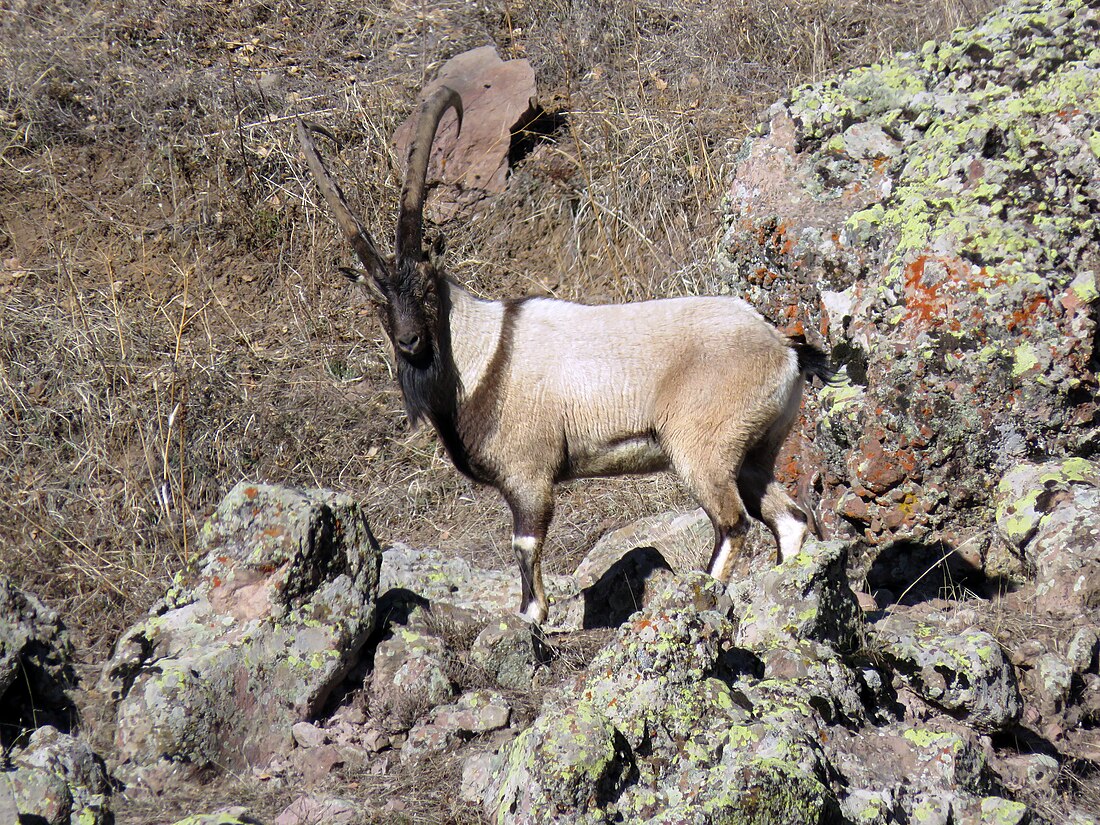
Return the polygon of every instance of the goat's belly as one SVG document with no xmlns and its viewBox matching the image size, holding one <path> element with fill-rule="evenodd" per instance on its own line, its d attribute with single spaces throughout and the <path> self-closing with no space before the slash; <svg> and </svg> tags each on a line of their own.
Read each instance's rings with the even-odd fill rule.
<svg viewBox="0 0 1100 825">
<path fill-rule="evenodd" d="M 570 444 L 567 466 L 562 475 L 562 479 L 650 473 L 670 469 L 668 458 L 655 440 L 649 437 L 636 437 L 596 446 L 581 447 Z"/>
</svg>

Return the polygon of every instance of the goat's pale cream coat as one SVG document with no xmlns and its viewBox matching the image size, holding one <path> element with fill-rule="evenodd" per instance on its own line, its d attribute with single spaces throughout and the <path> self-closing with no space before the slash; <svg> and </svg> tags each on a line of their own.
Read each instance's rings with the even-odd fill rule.
<svg viewBox="0 0 1100 825">
<path fill-rule="evenodd" d="M 513 548 L 519 560 L 524 581 L 524 612 L 537 622 L 545 618 L 547 607 L 539 570 L 541 547 L 553 507 L 552 484 L 571 478 L 676 470 L 714 522 L 716 540 L 710 571 L 725 579 L 744 539 L 744 508 L 767 523 L 776 538 L 780 557 L 797 552 L 806 534 L 806 517 L 772 478 L 775 457 L 798 412 L 804 378 L 797 348 L 740 298 L 690 297 L 627 304 L 590 306 L 549 299 L 497 302 L 480 300 L 449 280 L 439 279 L 448 316 L 443 326 L 458 379 L 456 416 L 454 442 L 447 447 L 482 479 L 500 489 L 514 513 Z"/>
<path fill-rule="evenodd" d="M 780 417 L 801 377 L 796 354 L 785 338 L 745 301 L 730 297 L 686 297 L 627 304 L 591 306 L 538 297 L 513 305 L 479 299 L 452 282 L 446 282 L 449 299 L 452 354 L 460 379 L 461 404 L 481 390 L 499 397 L 500 420 L 466 423 L 469 428 L 483 424 L 494 432 L 484 446 L 491 451 L 522 445 L 541 475 L 547 457 L 532 444 L 557 451 L 561 459 L 553 480 L 668 470 L 671 457 L 657 440 L 658 433 L 673 451 L 705 449 L 712 436 L 732 419 L 750 432 Z M 506 311 L 515 313 L 508 340 L 502 336 Z M 494 359 L 505 369 L 489 375 Z"/>
</svg>

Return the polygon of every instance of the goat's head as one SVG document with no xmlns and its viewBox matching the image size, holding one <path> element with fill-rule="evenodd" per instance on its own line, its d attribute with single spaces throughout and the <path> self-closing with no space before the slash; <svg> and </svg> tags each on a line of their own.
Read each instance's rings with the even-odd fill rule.
<svg viewBox="0 0 1100 825">
<path fill-rule="evenodd" d="M 329 174 L 312 141 L 311 130 L 327 134 L 322 128 L 298 121 L 298 137 L 314 178 L 366 271 L 342 270 L 353 280 L 367 287 L 378 309 L 382 323 L 398 358 L 413 366 L 431 363 L 438 340 L 437 333 L 440 321 L 440 288 L 443 245 L 441 236 L 425 251 L 423 233 L 423 209 L 426 192 L 427 168 L 436 131 L 444 113 L 451 108 L 455 110 L 461 128 L 462 102 L 458 93 L 444 85 L 422 104 L 415 134 L 411 145 L 398 218 L 394 258 L 383 257 L 347 203 L 342 191 Z"/>
</svg>

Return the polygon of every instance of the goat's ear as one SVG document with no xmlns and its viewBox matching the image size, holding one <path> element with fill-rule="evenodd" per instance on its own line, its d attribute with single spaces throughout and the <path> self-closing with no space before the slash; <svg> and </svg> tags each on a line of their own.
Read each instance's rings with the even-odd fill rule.
<svg viewBox="0 0 1100 825">
<path fill-rule="evenodd" d="M 350 267 L 339 267 L 339 271 L 351 281 L 365 288 L 368 292 L 372 300 L 379 303 L 386 303 L 387 301 L 385 296 L 376 280 L 372 275 Z"/>
<path fill-rule="evenodd" d="M 435 236 L 432 242 L 429 252 L 429 260 L 433 268 L 442 272 L 443 260 L 446 250 L 446 239 L 442 232 Z"/>
</svg>

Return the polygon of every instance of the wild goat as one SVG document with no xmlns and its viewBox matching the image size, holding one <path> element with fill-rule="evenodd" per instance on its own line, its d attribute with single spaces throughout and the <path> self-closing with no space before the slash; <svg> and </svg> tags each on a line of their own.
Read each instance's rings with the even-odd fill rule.
<svg viewBox="0 0 1100 825">
<path fill-rule="evenodd" d="M 806 375 L 829 379 L 833 373 L 822 351 L 781 334 L 746 303 L 733 297 L 691 297 L 592 307 L 543 297 L 490 301 L 477 298 L 441 273 L 442 242 L 424 250 L 422 217 L 429 155 L 439 123 L 447 109 L 454 109 L 461 127 L 462 103 L 458 94 L 445 86 L 422 104 L 401 197 L 394 259 L 383 258 L 351 209 L 315 149 L 310 132 L 324 130 L 298 122 L 298 136 L 314 178 L 367 273 L 344 272 L 369 289 L 396 354 L 397 374 L 410 421 L 430 420 L 456 467 L 470 478 L 497 488 L 514 516 L 512 544 L 521 572 L 523 615 L 540 624 L 549 611 L 540 570 L 540 554 L 552 513 L 554 483 L 569 479 L 674 470 L 690 489 L 713 523 L 716 538 L 708 572 L 726 582 L 747 530 L 745 511 L 768 525 L 777 542 L 780 560 L 798 552 L 807 532 L 807 514 L 789 498 L 772 473 L 777 454 L 797 415 Z"/>
</svg>

